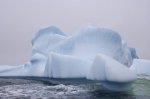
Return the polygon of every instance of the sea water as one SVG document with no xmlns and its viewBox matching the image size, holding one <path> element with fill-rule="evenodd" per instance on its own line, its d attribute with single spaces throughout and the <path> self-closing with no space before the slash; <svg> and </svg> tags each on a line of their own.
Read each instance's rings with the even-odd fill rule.
<svg viewBox="0 0 150 99">
<path fill-rule="evenodd" d="M 100 83 L 92 84 L 85 84 L 73 85 L 55 84 L 50 82 L 44 81 L 31 80 L 14 78 L 0 78 L 0 99 L 36 99 L 34 98 L 43 99 L 150 99 L 150 76 L 139 76 L 137 80 L 135 82 L 134 81 L 130 90 L 125 92 L 116 92 L 110 91 L 103 89 L 100 85 Z"/>
</svg>

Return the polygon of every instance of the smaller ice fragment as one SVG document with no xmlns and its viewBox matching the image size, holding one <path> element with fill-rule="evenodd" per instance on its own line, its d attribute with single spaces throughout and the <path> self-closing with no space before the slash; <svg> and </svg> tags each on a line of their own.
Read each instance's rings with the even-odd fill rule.
<svg viewBox="0 0 150 99">
<path fill-rule="evenodd" d="M 150 61 L 149 60 L 141 59 L 134 59 L 132 66 L 130 68 L 131 70 L 135 72 L 135 73 L 139 75 L 142 74 L 146 75 L 150 75 Z"/>
</svg>

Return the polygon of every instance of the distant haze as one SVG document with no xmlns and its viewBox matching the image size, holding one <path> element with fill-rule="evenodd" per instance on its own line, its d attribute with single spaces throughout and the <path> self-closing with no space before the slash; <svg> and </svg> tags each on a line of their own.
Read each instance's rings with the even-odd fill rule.
<svg viewBox="0 0 150 99">
<path fill-rule="evenodd" d="M 45 27 L 50 25 L 54 25 L 60 27 L 60 29 L 69 35 L 75 34 L 81 28 L 87 25 L 91 24 L 100 27 L 110 28 L 111 29 L 119 32 L 123 39 L 127 42 L 129 46 L 135 47 L 140 58 L 150 59 L 150 20 L 150 0 L 0 0 L 0 65 L 5 64 L 12 65 L 23 64 L 28 61 L 29 61 L 31 53 L 31 40 L 33 36 L 40 28 Z"/>
</svg>

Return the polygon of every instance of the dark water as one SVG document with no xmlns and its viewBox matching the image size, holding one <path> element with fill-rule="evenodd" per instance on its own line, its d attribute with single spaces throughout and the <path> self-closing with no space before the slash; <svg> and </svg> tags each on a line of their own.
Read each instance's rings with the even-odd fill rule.
<svg viewBox="0 0 150 99">
<path fill-rule="evenodd" d="M 102 89 L 99 85 L 95 84 L 77 85 L 68 85 L 58 84 L 60 85 L 53 84 L 49 82 L 38 81 L 21 79 L 12 79 L 0 78 L 0 99 L 150 99 L 150 82 L 149 77 L 145 78 L 146 77 L 143 77 L 139 78 L 134 82 L 132 87 L 131 90 L 130 90 L 126 92 L 115 92 L 109 91 Z"/>
</svg>

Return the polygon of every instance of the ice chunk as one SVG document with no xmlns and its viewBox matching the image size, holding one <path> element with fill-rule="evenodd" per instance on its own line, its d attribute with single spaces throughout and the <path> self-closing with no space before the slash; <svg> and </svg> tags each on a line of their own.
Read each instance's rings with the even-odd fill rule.
<svg viewBox="0 0 150 99">
<path fill-rule="evenodd" d="M 135 72 L 135 73 L 139 75 L 142 74 L 146 75 L 150 75 L 150 61 L 149 60 L 141 59 L 134 59 L 132 66 L 130 68 L 131 70 Z"/>
<path fill-rule="evenodd" d="M 79 58 L 67 55 L 63 55 L 55 53 L 51 53 L 49 56 L 49 59 L 45 69 L 45 76 L 46 76 L 54 78 L 85 78 L 87 74 L 87 71 L 88 73 L 91 66 L 91 62 L 83 60 L 84 59 L 79 59 Z"/>
<path fill-rule="evenodd" d="M 41 37 L 45 34 L 55 34 L 59 35 L 66 36 L 60 29 L 54 26 L 49 26 L 51 27 L 44 28 L 39 30 L 39 31 L 32 40 L 32 42 L 33 46 L 34 44 L 39 37 Z"/>
<path fill-rule="evenodd" d="M 96 57 L 94 61 L 90 72 L 87 77 L 88 79 L 97 80 L 103 81 L 118 82 L 122 83 L 129 82 L 130 82 L 136 79 L 136 75 L 127 67 L 123 65 L 115 60 L 103 54 L 101 54 L 99 53 Z"/>
<path fill-rule="evenodd" d="M 39 30 L 39 31 L 35 36 L 32 41 L 32 44 L 33 54 L 35 50 L 36 51 L 46 54 L 48 54 L 48 51 L 52 49 L 54 48 L 52 47 L 54 47 L 62 41 L 66 39 L 66 37 L 64 33 L 56 27 L 53 26 L 46 28 Z"/>
<path fill-rule="evenodd" d="M 98 54 L 95 59 L 92 66 L 90 71 L 87 77 L 87 79 L 96 80 L 100 80 L 101 82 L 101 84 L 104 88 L 115 91 L 125 91 L 129 89 L 132 83 L 136 78 L 136 76 L 128 67 L 124 66 L 123 65 L 112 58 L 109 57 L 103 54 Z"/>
<path fill-rule="evenodd" d="M 133 59 L 137 57 L 135 49 L 128 47 L 126 43 L 123 41 L 118 33 L 109 29 L 100 28 L 89 26 L 83 29 L 76 35 L 69 37 L 67 36 L 60 30 L 56 27 L 53 26 L 40 30 L 35 36 L 32 41 L 32 56 L 30 61 L 26 64 L 14 67 L 8 66 L 0 66 L 0 76 L 33 76 L 38 77 L 61 78 L 86 78 L 94 80 L 100 80 L 104 86 L 114 90 L 119 88 L 126 89 L 129 83 L 133 81 L 135 77 L 131 70 L 128 67 L 132 64 Z M 135 68 L 135 72 L 137 67 L 134 65 L 136 62 L 133 64 L 132 68 L 136 67 Z M 149 73 L 149 72 L 144 69 L 144 73 Z M 143 66 L 148 68 L 147 63 Z M 144 64 L 146 63 L 141 61 L 139 63 Z"/>
<path fill-rule="evenodd" d="M 43 76 L 44 74 L 45 66 L 47 61 L 47 57 L 49 57 L 42 54 L 38 53 L 35 53 L 31 58 L 30 64 L 31 62 L 31 67 L 27 67 L 29 68 L 28 75 L 31 76 Z"/>
<path fill-rule="evenodd" d="M 82 30 L 76 35 L 69 38 L 63 42 L 53 50 L 54 52 L 62 54 L 69 55 L 82 58 L 82 59 L 89 60 L 93 60 L 97 53 L 102 53 L 111 57 L 115 59 L 121 63 L 126 65 L 129 66 L 131 65 L 132 61 L 131 55 L 130 54 L 128 50 L 124 50 L 124 49 L 128 49 L 128 47 L 123 45 L 122 42 L 120 35 L 116 32 L 108 29 L 100 28 L 90 26 Z"/>
<path fill-rule="evenodd" d="M 27 73 L 28 75 L 27 71 L 28 73 L 28 68 L 25 68 L 29 66 L 26 66 L 31 64 L 23 64 L 25 65 L 11 66 L 7 66 L 3 65 L 5 66 L 0 66 L 0 76 L 28 76 Z"/>
<path fill-rule="evenodd" d="M 28 74 L 31 76 L 43 76 L 44 74 L 45 67 L 47 62 L 48 56 L 49 51 L 51 50 L 62 41 L 66 39 L 67 38 L 65 34 L 59 29 L 56 27 L 53 26 L 46 28 L 39 30 L 39 31 L 35 36 L 32 41 L 32 45 L 33 45 L 32 49 L 32 53 L 31 62 L 32 68 L 31 66 Z"/>
</svg>

